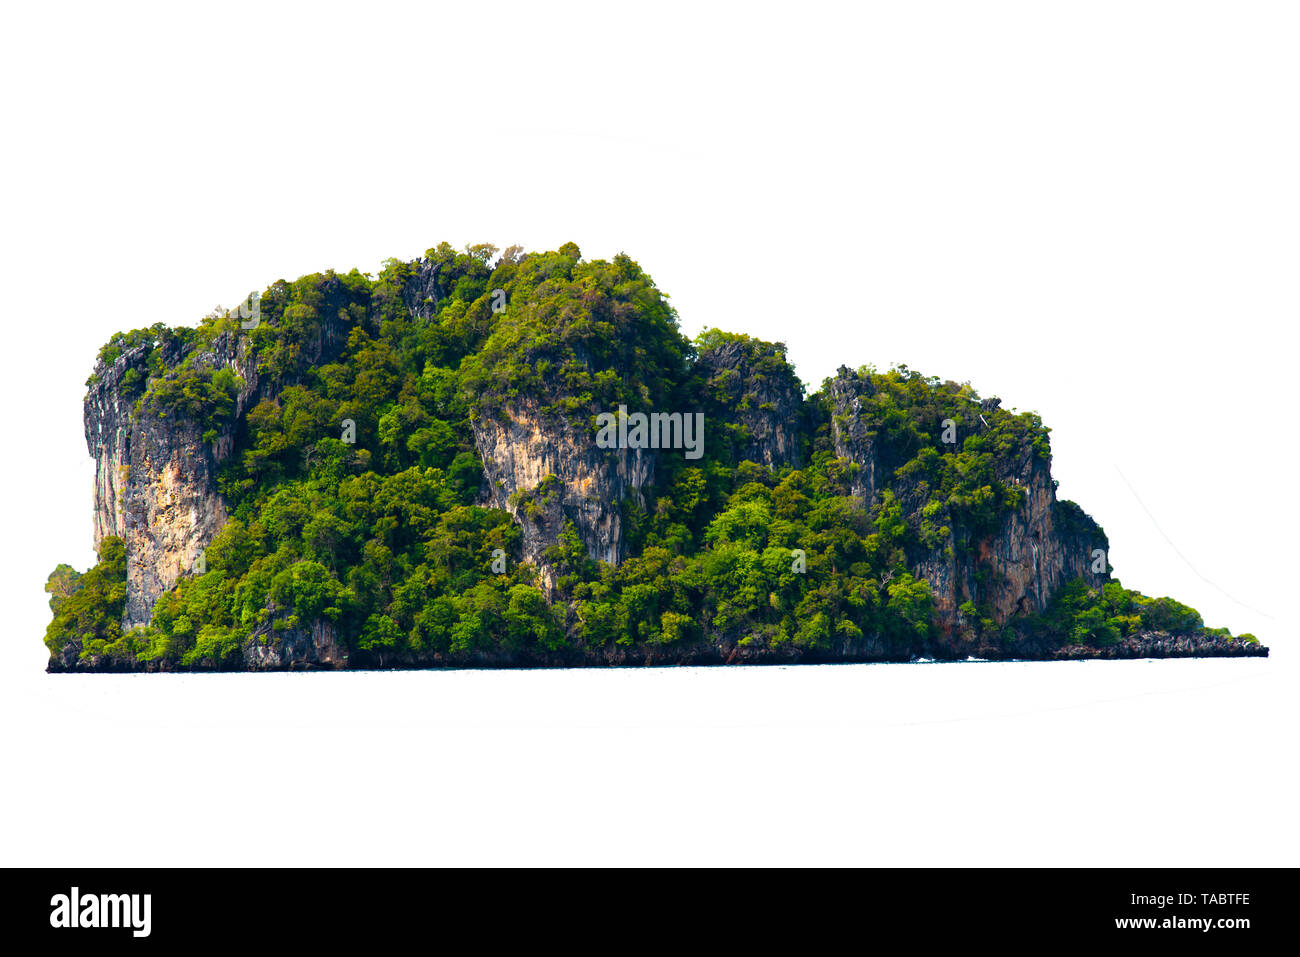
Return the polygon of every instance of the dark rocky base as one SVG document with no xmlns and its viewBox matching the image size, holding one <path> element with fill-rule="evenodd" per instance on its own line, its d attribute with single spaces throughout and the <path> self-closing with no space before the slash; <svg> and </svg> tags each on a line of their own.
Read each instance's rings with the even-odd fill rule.
<svg viewBox="0 0 1300 957">
<path fill-rule="evenodd" d="M 1268 657 L 1269 649 L 1261 644 L 1198 636 L 1152 634 L 1129 637 L 1114 645 L 1100 648 L 1081 646 L 1067 646 L 1058 649 L 1051 657 L 1055 660 L 1086 659 L 1090 658 L 1111 659 L 1213 657 Z"/>
<path fill-rule="evenodd" d="M 50 661 L 48 673 L 128 673 L 466 669 L 512 669 L 822 664 L 835 663 L 904 663 L 921 659 L 937 661 L 1059 661 L 1063 660 L 1216 657 L 1268 657 L 1266 645 L 1200 636 L 1153 634 L 1133 636 L 1106 648 L 1072 645 L 1048 647 L 1025 643 L 1012 647 L 933 645 L 894 649 L 879 638 L 837 642 L 830 648 L 820 649 L 746 647 L 736 642 L 698 643 L 685 646 L 618 646 L 600 649 L 567 649 L 551 653 L 533 649 L 515 651 L 499 650 L 459 654 L 431 653 L 422 655 L 363 652 L 348 653 L 330 636 L 315 633 L 316 642 L 293 636 L 276 645 L 248 646 L 239 657 L 223 662 L 210 661 L 183 666 L 171 661 L 132 661 L 110 658 L 78 658 L 68 655 Z"/>
</svg>

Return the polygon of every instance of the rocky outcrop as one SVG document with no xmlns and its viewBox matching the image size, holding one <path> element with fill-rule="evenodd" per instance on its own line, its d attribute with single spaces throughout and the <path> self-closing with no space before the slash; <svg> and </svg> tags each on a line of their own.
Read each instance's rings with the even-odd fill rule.
<svg viewBox="0 0 1300 957">
<path fill-rule="evenodd" d="M 553 586 L 553 573 L 541 557 L 546 549 L 557 544 L 566 520 L 572 521 L 592 557 L 616 565 L 627 553 L 622 524 L 622 504 L 627 497 L 643 503 L 642 490 L 653 481 L 656 451 L 646 448 L 601 449 L 596 445 L 594 429 L 587 432 L 563 417 L 543 415 L 536 404 L 523 404 L 502 410 L 498 415 L 473 421 L 474 438 L 485 472 L 484 505 L 509 511 L 524 530 L 523 560 L 537 565 L 547 587 Z"/>
<path fill-rule="evenodd" d="M 707 409 L 706 416 L 715 434 L 725 430 L 732 442 L 732 456 L 737 461 L 750 460 L 770 468 L 799 467 L 801 460 L 801 417 L 803 401 L 803 385 L 785 359 L 782 346 L 744 337 L 701 349 L 695 368 L 703 375 Z"/>
<path fill-rule="evenodd" d="M 1162 633 L 1143 633 L 1130 636 L 1112 645 L 1098 647 L 1083 645 L 1067 645 L 1052 652 L 1051 657 L 1058 660 L 1205 657 L 1267 657 L 1268 649 L 1256 642 L 1217 636 L 1193 635 L 1177 635 Z"/>
<path fill-rule="evenodd" d="M 156 600 L 199 562 L 206 546 L 227 521 L 226 506 L 217 489 L 217 469 L 232 454 L 243 415 L 263 399 L 272 398 L 308 367 L 336 359 L 346 343 L 348 323 L 343 319 L 339 302 L 331 301 L 331 292 L 342 298 L 341 288 L 336 280 L 326 284 L 327 298 L 320 311 L 324 318 L 307 330 L 299 349 L 296 368 L 277 380 L 259 372 L 258 357 L 247 334 L 227 331 L 215 337 L 209 346 L 197 349 L 172 339 L 130 346 L 109 362 L 97 362 L 84 402 L 85 439 L 96 468 L 93 525 L 96 551 L 105 536 L 120 536 L 127 546 L 127 596 L 123 627 L 132 628 L 148 624 Z M 176 376 L 183 361 L 190 370 L 230 368 L 239 380 L 232 413 L 209 432 L 201 424 L 160 409 L 143 387 L 151 374 L 151 353 L 160 349 L 164 377 Z"/>
<path fill-rule="evenodd" d="M 315 619 L 306 626 L 275 631 L 268 625 L 253 633 L 241 648 L 246 670 L 268 671 L 289 670 L 329 670 L 347 668 L 349 658 L 346 643 L 338 633 L 336 624 L 326 619 Z"/>
<path fill-rule="evenodd" d="M 999 456 L 996 480 L 1020 492 L 1020 505 L 1005 511 L 996 530 L 979 534 L 954 522 L 943 540 L 933 547 L 909 556 L 912 574 L 928 581 L 934 597 L 937 623 L 949 639 L 963 627 L 959 607 L 968 602 L 990 609 L 995 622 L 1002 625 L 1015 616 L 1042 612 L 1062 585 L 1080 577 L 1095 588 L 1108 580 L 1107 540 L 1103 530 L 1074 504 L 1058 502 L 1050 472 L 1050 459 L 1025 446 L 1016 454 Z M 875 394 L 870 380 L 842 367 L 829 385 L 832 437 L 836 454 L 852 463 L 851 492 L 869 508 L 888 484 L 916 520 L 926 498 L 915 484 L 895 479 L 892 468 L 900 458 L 881 437 L 866 402 Z M 982 402 L 977 416 L 990 415 L 999 407 L 997 398 Z"/>
<path fill-rule="evenodd" d="M 1048 461 L 1025 452 L 1014 468 L 1000 478 L 1024 490 L 1023 503 L 1006 513 L 996 533 L 976 539 L 957 527 L 949 535 L 946 542 L 915 563 L 915 575 L 930 581 L 940 625 L 949 633 L 958 626 L 958 607 L 967 601 L 990 606 L 995 622 L 1002 624 L 1017 615 L 1043 612 L 1054 594 L 1065 584 L 1080 577 L 1093 587 L 1100 587 L 1109 577 L 1105 559 L 1109 542 L 1100 527 L 1075 506 L 1056 501 Z M 1094 565 L 1105 570 L 1094 573 Z"/>
<path fill-rule="evenodd" d="M 226 510 L 215 485 L 218 465 L 232 449 L 235 425 L 256 392 L 256 371 L 245 344 L 222 336 L 211 350 L 191 359 L 197 365 L 232 368 L 244 383 L 236 402 L 236 414 L 214 439 L 204 440 L 201 426 L 183 418 L 167 418 L 148 402 L 135 400 L 122 382 L 131 371 L 143 376 L 150 349 L 145 344 L 127 349 L 107 367 L 99 365 L 83 406 L 87 447 L 96 464 L 94 520 L 94 542 L 97 551 L 104 536 L 121 536 L 127 547 L 127 597 L 123 625 L 130 628 L 148 624 L 155 600 L 195 567 L 206 545 L 227 520 Z M 163 357 L 170 366 L 181 360 L 179 353 Z"/>
<path fill-rule="evenodd" d="M 850 462 L 854 468 L 850 481 L 851 494 L 870 508 L 882 486 L 880 451 L 876 439 L 876 434 L 864 412 L 863 399 L 874 395 L 874 387 L 869 379 L 858 376 L 842 365 L 836 377 L 829 382 L 829 395 L 832 409 L 831 424 L 832 439 L 836 456 Z"/>
<path fill-rule="evenodd" d="M 622 517 L 625 500 L 645 505 L 644 490 L 653 484 L 658 454 L 681 454 L 646 448 L 602 449 L 596 443 L 596 429 L 559 415 L 543 413 L 537 400 L 523 400 L 472 422 L 475 443 L 486 473 L 482 504 L 510 512 L 523 530 L 523 560 L 536 565 L 547 588 L 553 587 L 554 573 L 542 557 L 546 549 L 556 544 L 566 522 L 572 522 L 592 558 L 617 565 L 627 556 Z M 772 468 L 799 465 L 803 387 L 777 346 L 742 336 L 702 351 L 696 364 L 704 382 L 705 433 L 711 448 L 718 441 L 731 441 L 734 460 L 753 460 Z"/>
<path fill-rule="evenodd" d="M 440 300 L 438 281 L 442 264 L 422 258 L 417 264 L 413 274 L 403 288 L 403 300 L 412 317 L 427 321 L 436 313 L 437 305 Z"/>
</svg>

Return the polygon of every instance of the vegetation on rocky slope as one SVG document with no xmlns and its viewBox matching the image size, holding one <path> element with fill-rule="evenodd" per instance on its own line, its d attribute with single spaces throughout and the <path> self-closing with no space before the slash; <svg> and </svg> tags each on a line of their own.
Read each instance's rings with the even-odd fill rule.
<svg viewBox="0 0 1300 957">
<path fill-rule="evenodd" d="M 233 663 L 244 646 L 321 619 L 333 623 L 357 663 L 452 661 L 486 653 L 546 653 L 729 641 L 742 648 L 817 651 L 870 640 L 892 657 L 923 651 L 940 635 L 930 585 L 910 570 L 926 550 L 968 546 L 991 532 L 1024 495 L 1001 465 L 1021 456 L 1050 457 L 1048 431 L 1037 416 L 982 403 L 969 385 L 941 381 L 904 368 L 858 372 L 871 386 L 861 414 L 879 442 L 889 485 L 869 509 L 851 494 L 855 466 L 835 455 L 826 387 L 792 409 L 789 464 L 766 465 L 746 458 L 757 427 L 747 411 L 774 408 L 772 384 L 799 384 L 781 346 L 714 330 L 687 341 L 667 300 L 632 259 L 584 261 L 573 244 L 539 255 L 478 245 L 460 253 L 444 243 L 414 262 L 389 261 L 379 275 L 322 273 L 275 283 L 261 296 L 261 325 L 243 334 L 232 319 L 207 318 L 195 329 L 147 328 L 117 335 L 103 348 L 93 381 L 130 347 L 149 347 L 120 383 L 135 413 L 193 420 L 209 442 L 230 419 L 242 380 L 197 358 L 222 335 L 247 334 L 260 374 L 279 384 L 238 422 L 218 479 L 231 519 L 206 549 L 204 567 L 159 599 L 146 630 L 121 632 L 126 559 L 120 538 L 103 539 L 99 564 L 82 576 L 62 565 L 49 578 L 54 618 L 45 637 L 52 654 L 206 668 Z M 600 410 L 709 409 L 704 457 L 660 456 L 653 485 L 622 504 L 629 558 L 616 567 L 592 560 L 571 523 L 545 558 L 556 574 L 550 590 L 520 557 L 520 530 L 507 512 L 482 507 L 483 466 L 474 447 L 472 418 L 507 415 L 522 402 L 586 428 Z M 960 628 L 1004 653 L 1069 644 L 1106 646 L 1143 631 L 1212 635 L 1195 611 L 1168 599 L 1149 599 L 1112 581 L 1095 590 L 1080 582 L 1062 589 L 1046 612 L 999 623 L 975 602 L 962 607 Z M 312 366 L 302 356 L 327 319 L 346 332 L 338 360 Z M 707 359 L 724 347 L 745 360 L 722 368 Z M 945 420 L 956 425 L 961 442 L 944 442 Z"/>
</svg>

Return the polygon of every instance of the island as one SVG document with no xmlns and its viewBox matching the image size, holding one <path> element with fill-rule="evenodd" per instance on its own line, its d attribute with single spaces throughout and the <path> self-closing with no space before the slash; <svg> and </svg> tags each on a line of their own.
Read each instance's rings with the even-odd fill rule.
<svg viewBox="0 0 1300 957">
<path fill-rule="evenodd" d="M 45 636 L 51 673 L 868 662 L 1268 655 L 1254 636 L 1207 627 L 1193 607 L 1126 588 L 1113 576 L 1106 533 L 1081 507 L 1056 497 L 1048 429 L 1037 415 L 908 368 L 843 367 L 811 393 L 788 362 L 786 346 L 711 327 L 689 340 L 666 296 L 628 255 L 587 261 L 572 242 L 550 252 L 441 244 L 414 260 L 388 259 L 379 275 L 328 271 L 279 282 L 188 327 L 159 324 L 114 335 L 100 351 L 84 396 L 85 441 L 96 466 L 92 523 L 98 563 L 83 573 L 61 564 L 47 581 L 53 617 Z"/>
</svg>

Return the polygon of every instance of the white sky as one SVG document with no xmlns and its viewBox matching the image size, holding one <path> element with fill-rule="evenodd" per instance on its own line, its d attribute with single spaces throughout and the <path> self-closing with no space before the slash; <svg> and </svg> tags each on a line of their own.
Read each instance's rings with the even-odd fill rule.
<svg viewBox="0 0 1300 957">
<path fill-rule="evenodd" d="M 1285 667 L 1293 647 L 1295 414 L 1300 188 L 1298 10 L 1285 3 L 679 4 L 277 4 L 73 5 L 8 8 L 0 48 L 4 135 L 0 245 L 7 310 L 3 396 L 8 451 L 0 479 L 6 526 L 4 680 L 32 681 L 44 663 L 45 577 L 56 563 L 91 564 L 91 466 L 82 437 L 81 399 L 96 350 L 113 331 L 164 322 L 183 325 L 272 281 L 326 268 L 376 270 L 385 257 L 413 257 L 441 240 L 552 248 L 572 239 L 590 257 L 629 252 L 671 297 L 689 334 L 708 324 L 787 342 L 798 371 L 813 388 L 839 365 L 906 363 L 1041 413 L 1051 428 L 1060 495 L 1079 501 L 1109 532 L 1112 562 L 1124 584 L 1197 606 L 1210 624 L 1258 634 Z"/>
</svg>

